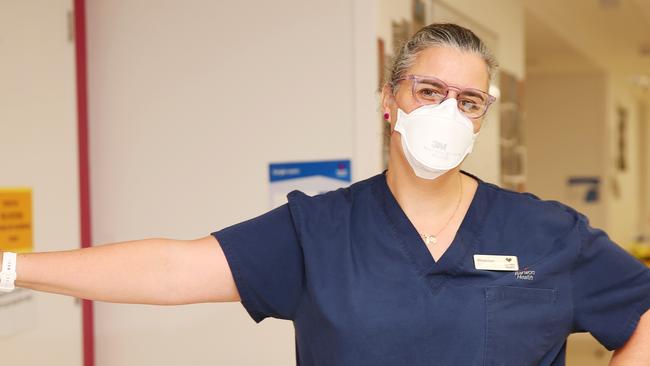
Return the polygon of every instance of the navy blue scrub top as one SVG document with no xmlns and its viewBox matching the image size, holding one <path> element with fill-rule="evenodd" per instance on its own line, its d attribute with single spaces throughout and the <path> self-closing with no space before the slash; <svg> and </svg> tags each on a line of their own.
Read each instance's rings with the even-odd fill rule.
<svg viewBox="0 0 650 366">
<path fill-rule="evenodd" d="M 541 200 L 531 194 L 511 192 L 477 178 L 479 185 L 468 211 L 451 245 L 437 263 L 388 188 L 385 172 L 345 188 L 310 197 L 299 191 L 288 194 L 288 203 L 260 216 L 213 233 L 222 247 L 230 267 L 244 307 L 256 323 L 270 317 L 294 321 L 297 365 L 375 366 L 388 365 L 428 366 L 435 365 L 565 365 L 566 337 L 573 332 L 589 332 L 609 350 L 621 347 L 632 334 L 641 316 L 650 306 L 650 270 L 610 240 L 603 231 L 590 227 L 585 216 L 558 202 Z M 520 270 L 515 272 L 476 270 L 473 259 L 474 254 L 518 256 Z"/>
</svg>

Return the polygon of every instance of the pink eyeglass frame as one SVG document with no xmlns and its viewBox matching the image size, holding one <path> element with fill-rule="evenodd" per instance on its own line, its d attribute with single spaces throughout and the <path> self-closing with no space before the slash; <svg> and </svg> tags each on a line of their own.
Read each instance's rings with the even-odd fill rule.
<svg viewBox="0 0 650 366">
<path fill-rule="evenodd" d="M 427 80 L 434 81 L 438 82 L 446 88 L 446 94 L 440 102 L 441 103 L 447 99 L 449 94 L 449 91 L 453 89 L 457 92 L 457 95 L 461 94 L 464 91 L 469 91 L 477 93 L 481 95 L 487 96 L 487 101 L 484 109 L 480 115 L 473 117 L 469 117 L 475 119 L 483 117 L 486 113 L 492 103 L 496 101 L 497 98 L 482 90 L 474 88 L 462 88 L 455 86 L 450 85 L 438 78 L 432 76 L 410 75 L 406 75 L 406 76 L 399 78 L 395 81 L 396 83 L 405 80 L 411 80 L 419 82 L 423 80 Z M 411 89 L 413 98 L 418 101 L 422 105 L 424 105 L 417 96 L 415 89 L 416 83 L 412 83 Z"/>
</svg>

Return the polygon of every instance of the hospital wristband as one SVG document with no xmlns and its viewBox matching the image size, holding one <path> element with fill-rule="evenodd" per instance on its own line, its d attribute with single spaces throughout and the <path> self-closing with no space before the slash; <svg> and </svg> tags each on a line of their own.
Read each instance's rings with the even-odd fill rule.
<svg viewBox="0 0 650 366">
<path fill-rule="evenodd" d="M 3 254 L 1 271 L 0 272 L 0 292 L 10 292 L 14 290 L 15 286 L 14 282 L 17 276 L 16 273 L 16 261 L 17 257 L 16 253 L 10 252 L 4 252 Z"/>
</svg>

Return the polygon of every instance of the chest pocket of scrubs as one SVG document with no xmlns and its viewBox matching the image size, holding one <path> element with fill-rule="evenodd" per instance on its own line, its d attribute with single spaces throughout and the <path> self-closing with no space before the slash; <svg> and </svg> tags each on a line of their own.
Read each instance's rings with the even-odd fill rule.
<svg viewBox="0 0 650 366">
<path fill-rule="evenodd" d="M 536 365 L 553 344 L 554 331 L 558 329 L 558 318 L 557 289 L 547 289 L 507 286 L 489 287 L 485 289 L 486 301 L 486 322 L 485 365 L 515 365 L 519 366 Z"/>
</svg>

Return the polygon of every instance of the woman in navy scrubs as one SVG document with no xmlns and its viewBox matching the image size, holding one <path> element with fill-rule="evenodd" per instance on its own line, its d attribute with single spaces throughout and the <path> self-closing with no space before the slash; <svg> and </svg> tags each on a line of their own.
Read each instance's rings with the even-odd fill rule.
<svg viewBox="0 0 650 366">
<path fill-rule="evenodd" d="M 507 191 L 459 169 L 459 165 L 470 152 L 493 97 L 488 94 L 489 79 L 497 63 L 473 32 L 452 24 L 433 24 L 422 29 L 401 49 L 382 92 L 382 111 L 391 128 L 390 159 L 387 171 L 346 188 L 311 197 L 297 191 L 290 193 L 286 204 L 263 215 L 215 232 L 206 238 L 191 241 L 145 240 L 59 253 L 19 254 L 17 286 L 105 301 L 156 304 L 175 304 L 215 301 L 240 301 L 256 323 L 269 316 L 293 321 L 295 328 L 297 364 L 302 366 L 461 365 L 565 365 L 566 337 L 573 332 L 589 332 L 610 350 L 616 349 L 612 365 L 648 365 L 650 340 L 650 271 L 611 241 L 603 231 L 590 227 L 586 217 L 561 203 L 541 200 L 532 195 Z M 80 272 L 88 274 L 82 278 L 65 275 Z"/>
<path fill-rule="evenodd" d="M 213 233 L 221 244 L 237 284 L 243 305 L 257 323 L 268 316 L 294 321 L 298 364 L 303 366 L 324 365 L 565 365 L 566 337 L 573 332 L 590 332 L 608 349 L 622 349 L 614 354 L 618 365 L 649 365 L 650 355 L 641 350 L 650 346 L 648 315 L 643 317 L 650 305 L 650 270 L 610 241 L 604 232 L 590 227 L 586 217 L 559 202 L 542 201 L 535 196 L 507 191 L 460 170 L 458 164 L 465 158 L 481 128 L 482 118 L 494 98 L 487 93 L 490 77 L 496 63 L 481 41 L 469 30 L 450 24 L 433 24 L 419 31 L 400 51 L 382 93 L 382 110 L 391 128 L 390 161 L 386 172 L 342 189 L 313 197 L 295 191 L 288 195 L 289 203 L 257 218 Z"/>
</svg>

